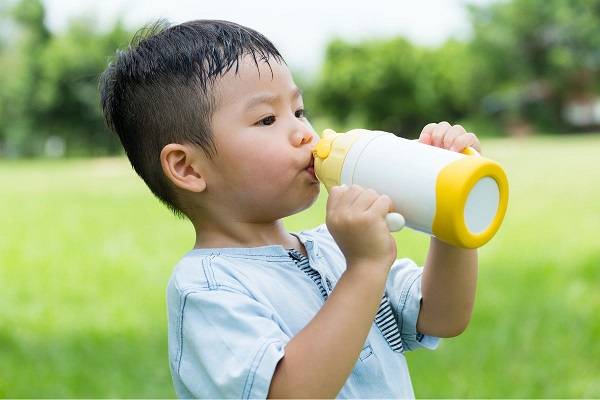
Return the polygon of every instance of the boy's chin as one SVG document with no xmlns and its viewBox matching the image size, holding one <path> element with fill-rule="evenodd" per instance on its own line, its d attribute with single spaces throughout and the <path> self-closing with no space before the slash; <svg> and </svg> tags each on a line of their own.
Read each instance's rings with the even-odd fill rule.
<svg viewBox="0 0 600 400">
<path fill-rule="evenodd" d="M 297 212 L 303 211 L 311 207 L 317 200 L 319 196 L 320 192 L 320 184 L 315 184 L 312 190 L 314 190 L 314 194 L 308 200 Z"/>
</svg>

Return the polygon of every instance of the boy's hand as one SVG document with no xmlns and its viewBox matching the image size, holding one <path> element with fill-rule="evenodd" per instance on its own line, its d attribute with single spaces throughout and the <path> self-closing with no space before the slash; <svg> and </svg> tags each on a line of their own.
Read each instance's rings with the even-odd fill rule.
<svg viewBox="0 0 600 400">
<path fill-rule="evenodd" d="M 343 253 L 349 267 L 360 263 L 381 265 L 387 268 L 384 272 L 388 272 L 396 257 L 396 243 L 390 232 L 385 220 L 386 215 L 393 210 L 393 203 L 388 195 L 380 195 L 372 189 L 365 189 L 358 185 L 346 186 L 346 185 L 332 187 L 327 201 L 326 216 L 326 224 L 330 232 Z"/>
<path fill-rule="evenodd" d="M 423 129 L 419 137 L 419 142 L 453 151 L 460 152 L 467 147 L 472 147 L 481 153 L 481 145 L 479 140 L 475 134 L 468 132 L 460 125 L 451 126 L 448 122 L 444 121 L 439 123 L 431 123 L 426 125 Z"/>
</svg>

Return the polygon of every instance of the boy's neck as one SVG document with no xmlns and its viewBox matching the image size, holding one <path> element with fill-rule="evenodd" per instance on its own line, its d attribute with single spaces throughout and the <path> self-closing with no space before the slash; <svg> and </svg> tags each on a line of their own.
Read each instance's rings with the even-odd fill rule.
<svg viewBox="0 0 600 400">
<path fill-rule="evenodd" d="M 196 241 L 194 247 L 195 249 L 206 248 L 241 247 L 257 247 L 271 245 L 280 245 L 287 249 L 292 248 L 297 250 L 306 255 L 304 247 L 297 237 L 287 232 L 281 220 L 277 220 L 272 222 L 266 223 L 229 222 L 226 227 L 218 226 L 205 223 L 201 226 L 195 226 L 196 232 Z"/>
</svg>

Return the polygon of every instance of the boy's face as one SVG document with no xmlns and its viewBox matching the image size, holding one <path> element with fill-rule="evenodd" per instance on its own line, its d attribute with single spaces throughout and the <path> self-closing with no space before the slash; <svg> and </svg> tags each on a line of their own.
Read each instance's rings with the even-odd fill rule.
<svg viewBox="0 0 600 400">
<path fill-rule="evenodd" d="M 214 88 L 217 101 L 217 109 L 212 118 L 212 126 L 217 155 L 205 173 L 207 185 L 206 192 L 219 210 L 228 213 L 227 217 L 232 217 L 244 222 L 268 222 L 293 214 L 309 207 L 318 197 L 320 186 L 315 176 L 307 168 L 312 161 L 312 150 L 318 141 L 318 137 L 303 114 L 303 100 L 286 66 L 270 58 L 270 65 L 258 60 L 258 69 L 252 57 L 246 56 L 240 61 L 238 73 L 233 68 L 217 80 Z"/>
</svg>

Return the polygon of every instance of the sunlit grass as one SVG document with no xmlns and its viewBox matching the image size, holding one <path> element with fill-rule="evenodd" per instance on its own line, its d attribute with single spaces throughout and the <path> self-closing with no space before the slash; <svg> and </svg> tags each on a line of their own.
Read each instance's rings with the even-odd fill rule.
<svg viewBox="0 0 600 400">
<path fill-rule="evenodd" d="M 175 262 L 193 245 L 194 235 L 189 223 L 175 219 L 151 195 L 124 159 L 0 162 L 0 366 L 0 397 L 173 397 L 166 348 L 165 285 Z M 501 162 L 507 170 L 511 189 L 508 213 L 499 234 L 480 251 L 480 275 L 475 313 L 467 331 L 457 338 L 445 340 L 436 352 L 418 351 L 408 357 L 417 397 L 600 397 L 600 289 L 600 169 L 597 162 L 600 149 L 600 135 L 576 137 L 484 140 L 484 154 Z M 421 264 L 425 258 L 428 241 L 425 235 L 407 230 L 396 234 L 399 257 L 409 256 Z M 297 231 L 325 222 L 325 189 L 313 208 L 285 220 L 288 230 Z"/>
</svg>

